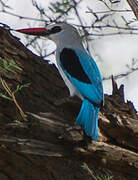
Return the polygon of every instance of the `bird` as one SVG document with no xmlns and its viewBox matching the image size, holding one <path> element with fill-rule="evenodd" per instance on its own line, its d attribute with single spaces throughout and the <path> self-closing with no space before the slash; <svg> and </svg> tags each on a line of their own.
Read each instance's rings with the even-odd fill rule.
<svg viewBox="0 0 138 180">
<path fill-rule="evenodd" d="M 42 27 L 22 29 L 18 29 L 15 31 L 26 34 L 38 36 L 42 36 L 51 40 L 55 42 L 56 46 L 56 61 L 59 72 L 69 90 L 70 97 L 77 96 L 82 100 L 82 104 L 78 115 L 76 119 L 76 124 L 82 126 L 87 136 L 91 138 L 92 140 L 96 141 L 99 139 L 98 126 L 98 116 L 100 108 L 103 106 L 104 102 L 103 84 L 103 80 L 101 74 L 97 65 L 93 57 L 89 54 L 85 48 L 80 34 L 78 30 L 74 26 L 69 24 L 65 22 L 60 22 L 52 24 L 45 26 L 47 27 Z"/>
</svg>

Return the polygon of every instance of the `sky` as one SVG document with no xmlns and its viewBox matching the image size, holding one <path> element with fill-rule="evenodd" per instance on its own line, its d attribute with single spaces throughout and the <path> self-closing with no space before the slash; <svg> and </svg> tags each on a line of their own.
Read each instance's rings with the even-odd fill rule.
<svg viewBox="0 0 138 180">
<path fill-rule="evenodd" d="M 138 35 L 120 35 L 122 36 L 93 37 L 92 36 L 93 40 L 89 42 L 90 51 L 99 67 L 102 73 L 103 77 L 107 77 L 113 75 L 121 73 L 126 72 L 128 69 L 126 65 L 131 65 L 133 59 L 138 59 L 138 51 L 137 49 Z M 125 88 L 125 100 L 131 100 L 134 104 L 136 109 L 138 110 L 138 71 L 133 73 L 127 77 L 117 80 L 118 85 L 124 84 Z M 13 13 L 27 17 L 38 18 L 39 16 L 35 7 L 32 6 L 32 0 L 2 0 L 12 8 L 10 11 Z M 91 1 L 85 0 L 79 5 L 79 12 L 80 16 L 85 24 L 94 21 L 94 17 L 92 17 L 90 13 L 86 13 L 88 7 L 97 12 L 104 11 L 108 9 L 100 2 L 96 0 Z M 0 13 L 0 22 L 4 23 L 10 26 L 11 28 L 16 29 L 28 27 L 28 25 L 32 27 L 40 26 L 40 22 L 36 22 L 27 20 L 22 20 L 13 16 L 5 14 Z M 124 20 L 122 20 L 122 15 L 128 21 L 133 20 L 135 17 L 132 12 L 122 12 L 118 13 L 113 13 L 102 22 L 107 23 L 111 23 L 114 19 L 119 26 L 125 26 Z M 112 9 L 121 10 L 130 9 L 129 5 L 127 4 L 126 0 L 121 0 L 120 3 L 116 3 L 111 6 Z M 112 92 L 111 80 L 107 81 L 104 81 L 104 92 L 109 94 L 113 93 Z M 54 2 L 51 0 L 36 0 L 41 6 L 46 8 L 46 11 L 48 11 L 49 2 Z M 44 40 L 47 44 L 46 49 L 48 53 L 55 49 L 54 43 Z M 71 23 L 78 23 L 78 20 L 72 15 L 68 22 Z M 15 33 L 16 36 L 21 38 L 21 42 L 25 43 L 25 40 L 23 34 L 22 37 L 19 33 Z M 112 29 L 105 29 L 101 32 L 107 33 L 116 32 Z M 132 23 L 132 26 L 138 27 L 138 23 Z M 53 60 L 56 57 L 52 56 L 49 60 Z M 41 26 L 44 24 L 42 22 Z M 109 2 L 108 0 L 104 1 Z M 138 66 L 138 62 L 136 65 Z"/>
</svg>

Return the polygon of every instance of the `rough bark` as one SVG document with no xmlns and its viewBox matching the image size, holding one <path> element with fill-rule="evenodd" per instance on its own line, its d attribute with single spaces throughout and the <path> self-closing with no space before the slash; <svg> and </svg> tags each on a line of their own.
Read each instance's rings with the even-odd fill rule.
<svg viewBox="0 0 138 180">
<path fill-rule="evenodd" d="M 96 179 L 97 175 L 106 174 L 113 174 L 113 179 L 121 180 L 126 179 L 137 180 L 138 172 L 138 116 L 134 107 L 130 101 L 124 102 L 124 87 L 122 84 L 119 89 L 116 83 L 112 77 L 113 91 L 112 95 L 105 95 L 105 105 L 101 111 L 99 117 L 99 122 L 100 140 L 97 142 L 90 142 L 87 147 L 83 142 L 83 132 L 80 127 L 74 127 L 74 122 L 81 104 L 80 100 L 76 98 L 68 102 L 58 105 L 57 100 L 68 96 L 68 91 L 59 75 L 55 66 L 50 64 L 26 49 L 24 45 L 20 43 L 19 39 L 11 35 L 9 31 L 1 27 L 0 32 L 0 74 L 2 79 L 10 88 L 12 92 L 19 85 L 30 83 L 28 87 L 22 89 L 15 94 L 16 101 L 11 101 L 7 99 L 0 97 L 0 169 L 2 180 L 9 179 L 31 179 L 35 180 L 42 179 L 70 179 L 68 180 L 77 179 L 82 180 Z M 7 69 L 4 65 L 4 60 L 9 63 L 13 60 L 21 69 L 12 67 L 14 71 Z M 90 174 L 80 166 L 84 163 L 83 162 L 87 163 L 94 175 Z M 0 92 L 8 96 L 7 92 L 1 80 L 0 87 Z M 22 116 L 17 104 L 26 115 L 27 113 L 27 117 Z M 46 112 L 46 114 L 40 113 L 41 112 Z"/>
<path fill-rule="evenodd" d="M 127 1 L 135 15 L 137 20 L 138 20 L 138 1 L 136 0 L 127 0 Z"/>
</svg>

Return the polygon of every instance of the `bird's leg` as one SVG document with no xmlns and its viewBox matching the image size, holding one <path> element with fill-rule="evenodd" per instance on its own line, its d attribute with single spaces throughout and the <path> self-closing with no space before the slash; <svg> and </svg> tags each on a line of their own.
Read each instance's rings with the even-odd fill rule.
<svg viewBox="0 0 138 180">
<path fill-rule="evenodd" d="M 76 142 L 75 146 L 74 147 L 74 151 L 77 152 L 81 152 L 85 150 L 86 148 L 87 150 L 89 146 L 92 141 L 90 137 L 88 137 L 84 131 L 83 129 L 83 136 L 81 140 L 77 141 Z"/>
<path fill-rule="evenodd" d="M 87 136 L 85 132 L 84 131 L 83 139 L 85 147 L 89 147 L 88 146 L 92 141 L 91 137 Z"/>
<path fill-rule="evenodd" d="M 65 132 L 58 138 L 63 139 L 73 140 L 75 144 L 75 149 L 78 148 L 82 148 L 86 149 L 85 148 L 87 149 L 89 144 L 92 142 L 91 138 L 88 136 L 87 136 L 85 132 L 80 125 L 76 125 L 68 127 L 67 127 Z"/>
</svg>

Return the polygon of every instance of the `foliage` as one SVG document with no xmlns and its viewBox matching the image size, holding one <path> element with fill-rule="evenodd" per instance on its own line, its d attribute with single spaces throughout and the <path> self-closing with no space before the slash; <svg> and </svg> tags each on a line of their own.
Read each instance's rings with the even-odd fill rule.
<svg viewBox="0 0 138 180">
<path fill-rule="evenodd" d="M 63 0 L 60 2 L 56 2 L 54 3 L 52 2 L 50 7 L 48 8 L 54 13 L 59 13 L 65 15 L 63 14 L 67 14 L 68 9 L 72 6 L 73 6 L 72 0 Z"/>
<path fill-rule="evenodd" d="M 0 80 L 1 84 L 3 88 L 6 91 L 4 92 L 0 92 L 0 97 L 14 102 L 14 103 L 18 109 L 23 119 L 26 119 L 27 116 L 22 109 L 16 99 L 16 95 L 20 90 L 21 92 L 22 88 L 26 88 L 30 86 L 30 83 L 22 84 L 18 84 L 15 90 L 12 90 L 11 88 L 6 81 L 6 79 L 5 81 L 1 75 Z M 21 68 L 16 64 L 14 60 L 7 61 L 9 60 L 0 58 L 1 62 L 2 60 L 3 62 L 0 67 L 1 67 L 2 71 L 3 72 L 8 74 L 10 72 L 14 74 L 16 74 L 16 71 L 22 71 L 22 68 Z"/>
<path fill-rule="evenodd" d="M 90 169 L 86 163 L 83 163 L 82 168 L 88 172 L 94 180 L 112 180 L 113 178 L 114 177 L 110 175 L 106 175 L 100 176 L 98 175 L 97 177 L 91 169 Z"/>
<path fill-rule="evenodd" d="M 5 59 L 3 59 L 3 67 L 6 72 L 9 72 L 7 71 L 15 73 L 15 69 L 16 70 L 22 71 L 22 68 L 21 68 L 16 64 L 14 60 L 10 60 L 9 62 Z"/>
<path fill-rule="evenodd" d="M 95 11 L 88 5 L 85 11 L 86 15 L 92 16 L 90 22 L 80 14 L 80 4 L 84 2 L 84 0 L 60 0 L 53 2 L 52 0 L 47 8 L 42 7 L 40 2 L 36 1 L 37 0 L 32 0 L 32 4 L 36 9 L 38 13 L 40 18 L 26 17 L 16 14 L 8 10 L 12 8 L 8 6 L 7 3 L 1 0 L 0 3 L 2 7 L 1 13 L 9 14 L 9 15 L 17 17 L 23 20 L 23 19 L 32 21 L 36 24 L 38 22 L 44 22 L 47 24 L 55 22 L 64 21 L 68 22 L 70 20 L 74 20 L 75 24 L 79 29 L 86 45 L 87 50 L 90 51 L 90 43 L 93 39 L 107 36 L 111 36 L 118 35 L 116 36 L 125 35 L 138 35 L 138 30 L 135 26 L 136 19 L 127 20 L 124 15 L 124 13 L 132 13 L 133 9 L 135 15 L 137 18 L 136 8 L 132 6 L 138 6 L 135 0 L 131 1 L 127 0 L 132 9 L 132 10 L 128 9 L 120 9 L 116 7 L 122 7 L 119 5 L 123 2 L 120 0 L 95 0 L 95 4 L 97 3 L 102 4 L 103 10 Z M 46 43 L 42 43 L 42 41 L 37 40 L 37 37 L 30 37 L 26 36 L 27 41 L 26 46 L 34 49 L 37 54 L 44 58 L 46 58 L 53 55 L 54 49 L 50 53 L 46 51 L 45 47 L 47 46 Z M 132 73 L 138 70 L 138 66 L 134 67 L 136 68 L 126 70 L 126 72 L 117 74 L 115 76 L 116 79 L 129 76 Z M 12 71 L 15 64 L 11 61 L 10 64 L 6 64 L 4 61 L 4 65 L 8 71 Z M 117 13 L 121 19 L 122 25 L 118 25 L 115 18 L 112 17 Z M 108 76 L 109 77 L 104 77 L 104 80 L 108 80 L 112 77 Z M 0 23 L 2 25 L 9 29 L 11 28 L 6 25 Z"/>
</svg>

